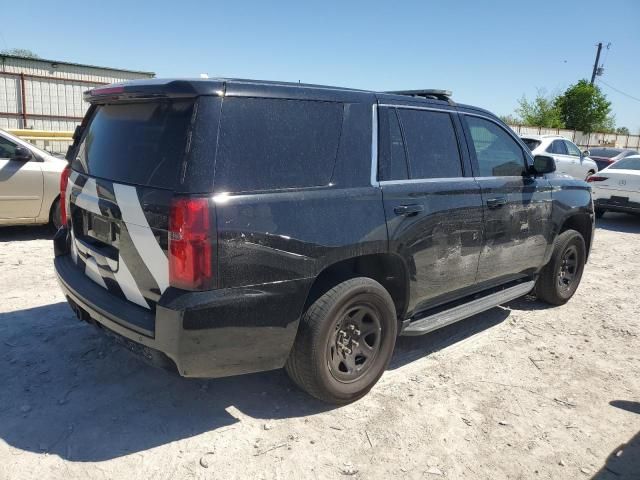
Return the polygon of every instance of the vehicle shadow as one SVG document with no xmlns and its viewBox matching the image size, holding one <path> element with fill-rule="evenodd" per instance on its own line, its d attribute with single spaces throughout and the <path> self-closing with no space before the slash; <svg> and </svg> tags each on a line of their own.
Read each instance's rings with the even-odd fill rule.
<svg viewBox="0 0 640 480">
<path fill-rule="evenodd" d="M 612 212 L 608 212 L 601 218 L 596 220 L 596 227 L 599 228 L 611 231 L 625 233 L 640 233 L 640 217 L 623 213 Z"/>
<path fill-rule="evenodd" d="M 90 325 L 77 320 L 65 302 L 0 314 L 0 361 L 4 366 L 0 371 L 0 438 L 8 444 L 22 450 L 53 454 L 67 460 L 88 462 L 108 460 L 219 429 L 231 427 L 242 418 L 260 428 L 265 421 L 311 415 L 337 408 L 316 400 L 296 388 L 281 370 L 271 372 L 211 380 L 186 379 L 145 364 Z M 496 308 L 422 337 L 401 337 L 390 368 L 395 369 L 498 324 L 508 317 L 509 310 Z"/>
<path fill-rule="evenodd" d="M 101 461 L 130 454 L 232 425 L 245 415 L 255 422 L 258 430 L 266 420 L 305 416 L 335 408 L 312 398 L 295 388 L 282 371 L 211 380 L 185 379 L 169 372 L 146 365 L 89 324 L 77 321 L 65 302 L 40 307 L 0 314 L 0 386 L 0 439 L 17 449 L 54 454 L 64 459 L 82 462 Z"/>
<path fill-rule="evenodd" d="M 507 319 L 510 313 L 508 309 L 497 307 L 427 334 L 419 336 L 402 336 L 398 338 L 393 357 L 388 368 L 396 369 L 416 360 L 424 357 L 467 339 L 478 333 L 489 329 L 501 323 Z"/>
<path fill-rule="evenodd" d="M 36 225 L 32 226 L 0 226 L 0 242 L 25 241 L 43 239 L 52 239 L 55 233 L 49 225 Z"/>
<path fill-rule="evenodd" d="M 637 480 L 640 476 L 640 432 L 638 432 L 630 441 L 615 448 L 607 458 L 604 465 L 592 478 L 592 480 Z M 613 401 L 609 404 L 636 414 L 640 414 L 640 403 L 631 401 Z"/>
</svg>

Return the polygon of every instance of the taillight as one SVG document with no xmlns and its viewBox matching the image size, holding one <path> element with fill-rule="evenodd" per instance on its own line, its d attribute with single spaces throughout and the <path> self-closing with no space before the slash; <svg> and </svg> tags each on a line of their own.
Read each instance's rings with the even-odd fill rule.
<svg viewBox="0 0 640 480">
<path fill-rule="evenodd" d="M 606 177 L 593 175 L 587 178 L 587 182 L 597 182 L 604 181 L 608 179 L 608 177 Z"/>
<path fill-rule="evenodd" d="M 66 192 L 68 184 L 68 180 L 71 172 L 70 166 L 66 166 L 64 170 L 62 171 L 60 179 L 60 196 L 59 200 L 60 204 L 60 218 L 62 226 L 66 226 L 67 222 L 66 199 Z"/>
<path fill-rule="evenodd" d="M 171 285 L 178 288 L 192 290 L 202 290 L 213 287 L 212 257 L 212 246 L 210 232 L 210 224 L 209 203 L 207 198 L 185 198 L 174 198 L 171 207 L 169 225 L 169 280 Z"/>
</svg>

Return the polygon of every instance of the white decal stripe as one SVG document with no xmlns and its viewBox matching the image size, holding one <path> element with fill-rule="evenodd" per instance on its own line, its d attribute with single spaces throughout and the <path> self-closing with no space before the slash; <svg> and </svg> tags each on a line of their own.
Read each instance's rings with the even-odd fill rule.
<svg viewBox="0 0 640 480">
<path fill-rule="evenodd" d="M 135 187 L 113 183 L 115 197 L 123 219 L 127 225 L 127 229 L 138 253 L 154 278 L 159 287 L 160 293 L 164 292 L 169 285 L 168 270 L 168 259 L 160 247 L 147 221 L 139 201 Z"/>
<path fill-rule="evenodd" d="M 112 268 L 116 280 L 119 286 L 128 300 L 146 308 L 150 308 L 144 297 L 138 288 L 132 275 L 126 265 L 122 257 L 119 257 L 117 271 Z M 107 259 L 109 264 L 111 265 L 110 259 Z"/>
<path fill-rule="evenodd" d="M 85 275 L 95 282 L 101 286 L 106 289 L 106 285 L 102 277 L 99 273 L 99 268 L 97 265 L 96 260 L 92 257 L 87 257 L 85 265 Z"/>
<path fill-rule="evenodd" d="M 101 213 L 98 204 L 99 201 L 97 191 L 96 181 L 92 178 L 88 178 L 82 190 L 75 199 L 75 204 L 81 208 L 96 214 L 101 215 Z"/>
</svg>

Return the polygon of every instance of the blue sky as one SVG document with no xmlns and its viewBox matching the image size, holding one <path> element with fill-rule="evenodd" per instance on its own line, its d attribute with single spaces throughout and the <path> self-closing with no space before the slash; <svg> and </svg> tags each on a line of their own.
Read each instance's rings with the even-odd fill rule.
<svg viewBox="0 0 640 480">
<path fill-rule="evenodd" d="M 64 0 L 54 2 L 19 1 L 4 2 L 0 27 L 0 48 L 28 48 L 45 58 L 157 72 L 158 76 L 196 76 L 201 73 L 220 76 L 306 82 L 381 90 L 424 88 L 443 88 L 453 90 L 455 100 L 488 108 L 498 114 L 512 113 L 523 93 L 532 99 L 539 87 L 550 93 L 560 92 L 581 78 L 590 78 L 597 41 L 611 42 L 611 49 L 603 54 L 605 71 L 604 82 L 640 100 L 640 0 L 622 0 L 614 2 L 561 0 L 532 2 L 463 0 L 444 2 L 300 1 L 224 2 L 111 0 L 107 2 Z M 603 89 L 612 103 L 617 125 L 640 131 L 640 103 L 603 85 Z"/>
</svg>

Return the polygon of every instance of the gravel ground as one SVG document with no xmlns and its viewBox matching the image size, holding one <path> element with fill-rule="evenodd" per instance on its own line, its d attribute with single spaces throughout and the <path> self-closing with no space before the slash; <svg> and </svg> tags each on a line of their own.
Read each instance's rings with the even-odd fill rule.
<svg viewBox="0 0 640 480">
<path fill-rule="evenodd" d="M 640 479 L 640 218 L 609 213 L 598 225 L 593 253 L 576 296 L 564 307 L 550 308 L 532 298 L 521 299 L 426 336 L 400 339 L 390 368 L 369 396 L 341 409 L 321 404 L 295 389 L 282 371 L 209 381 L 187 380 L 145 365 L 91 327 L 74 319 L 53 278 L 51 237 L 44 228 L 2 228 L 0 236 L 0 479 L 99 478 L 349 478 L 582 479 Z"/>
</svg>

